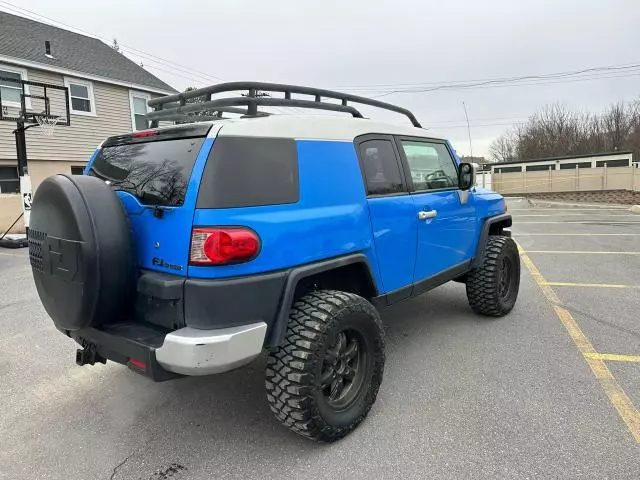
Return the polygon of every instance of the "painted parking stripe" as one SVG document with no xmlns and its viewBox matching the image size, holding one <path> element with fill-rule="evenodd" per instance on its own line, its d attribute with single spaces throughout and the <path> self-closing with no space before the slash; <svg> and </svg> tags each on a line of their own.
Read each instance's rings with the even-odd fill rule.
<svg viewBox="0 0 640 480">
<path fill-rule="evenodd" d="M 619 384 L 605 363 L 603 359 L 597 357 L 598 353 L 583 332 L 571 314 L 564 306 L 562 302 L 523 249 L 518 245 L 523 262 L 540 288 L 542 292 L 551 305 L 594 375 L 600 384 L 611 403 L 633 436 L 637 443 L 640 443 L 640 413 L 626 393 Z"/>
<path fill-rule="evenodd" d="M 543 210 L 553 212 L 573 212 L 590 211 L 611 212 L 622 211 L 620 212 L 628 211 L 629 207 L 624 207 L 610 208 L 612 207 L 604 208 L 563 208 L 565 209 L 557 208 L 549 208 L 544 207 L 540 208 L 524 208 L 520 209 L 516 208 L 510 208 L 507 210 L 511 212 L 514 211 L 541 211 Z"/>
<path fill-rule="evenodd" d="M 541 254 L 571 254 L 594 255 L 640 255 L 640 251 L 629 252 L 623 251 L 579 251 L 557 250 L 527 250 L 528 254 L 532 253 Z"/>
<path fill-rule="evenodd" d="M 517 225 L 528 224 L 555 224 L 578 225 L 592 225 L 596 223 L 603 226 L 610 226 L 607 224 L 616 224 L 612 226 L 622 225 L 640 225 L 640 221 L 626 221 L 604 220 L 577 221 L 572 220 L 570 221 L 525 221 L 523 222 L 517 221 Z"/>
<path fill-rule="evenodd" d="M 569 233 L 571 232 L 563 233 L 534 233 L 514 232 L 512 231 L 515 235 L 520 236 L 640 236 L 640 233 Z"/>
<path fill-rule="evenodd" d="M 590 213 L 561 213 L 559 214 L 518 214 L 514 215 L 514 218 L 533 217 L 554 217 L 577 216 L 587 216 L 592 217 L 597 215 Z M 613 214 L 607 213 L 606 216 L 610 218 L 615 217 L 637 217 L 637 214 Z M 601 215 L 605 217 L 605 214 Z"/>
<path fill-rule="evenodd" d="M 640 355 L 613 354 L 592 353 L 587 355 L 591 358 L 598 359 L 607 361 L 628 362 L 640 362 Z"/>
<path fill-rule="evenodd" d="M 27 258 L 23 255 L 16 254 L 10 253 L 0 252 L 0 255 L 7 256 L 18 257 L 22 257 Z"/>
<path fill-rule="evenodd" d="M 587 283 L 561 282 L 545 282 L 545 285 L 551 286 L 566 287 L 598 288 L 624 289 L 640 289 L 640 285 L 609 284 Z"/>
</svg>

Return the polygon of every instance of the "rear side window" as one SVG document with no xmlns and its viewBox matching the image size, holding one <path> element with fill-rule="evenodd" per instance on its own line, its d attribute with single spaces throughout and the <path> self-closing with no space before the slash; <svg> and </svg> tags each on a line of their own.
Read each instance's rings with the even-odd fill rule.
<svg viewBox="0 0 640 480">
<path fill-rule="evenodd" d="M 359 151 L 365 177 L 368 195 L 384 195 L 400 193 L 404 191 L 399 165 L 393 144 L 390 140 L 368 140 L 359 144 Z"/>
<path fill-rule="evenodd" d="M 287 204 L 296 203 L 299 199 L 299 180 L 297 150 L 294 139 L 248 137 L 219 137 L 215 141 L 203 173 L 198 197 L 197 208 L 228 208 Z"/>
<path fill-rule="evenodd" d="M 198 153 L 205 138 L 183 138 L 145 143 L 122 144 L 105 147 L 100 150 L 88 174 L 99 178 L 107 182 L 116 190 L 126 191 L 137 197 L 143 205 L 181 206 L 184 202 L 188 183 Z"/>
</svg>

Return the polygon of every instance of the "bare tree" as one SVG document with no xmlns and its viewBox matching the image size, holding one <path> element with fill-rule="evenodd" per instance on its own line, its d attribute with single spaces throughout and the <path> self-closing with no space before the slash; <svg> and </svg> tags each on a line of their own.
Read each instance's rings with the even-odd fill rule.
<svg viewBox="0 0 640 480">
<path fill-rule="evenodd" d="M 523 123 L 518 125 L 495 140 L 490 148 L 490 156 L 495 161 L 505 161 L 515 159 L 524 159 L 541 158 L 553 156 L 587 154 L 618 150 L 633 150 L 636 155 L 640 154 L 640 99 L 630 103 L 620 103 L 612 105 L 604 113 L 598 114 L 575 112 L 560 104 L 546 106 Z"/>
</svg>

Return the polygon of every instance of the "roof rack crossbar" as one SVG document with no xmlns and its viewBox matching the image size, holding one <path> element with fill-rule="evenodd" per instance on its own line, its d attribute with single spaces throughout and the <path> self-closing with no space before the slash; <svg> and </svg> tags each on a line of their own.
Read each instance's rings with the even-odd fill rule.
<svg viewBox="0 0 640 480">
<path fill-rule="evenodd" d="M 162 120 L 161 112 L 167 112 L 178 108 L 186 112 L 202 111 L 216 106 L 241 105 L 246 105 L 250 115 L 254 115 L 258 105 L 271 106 L 314 108 L 349 113 L 357 117 L 363 117 L 355 108 L 348 106 L 347 102 L 362 104 L 395 112 L 406 116 L 415 127 L 421 128 L 420 124 L 412 112 L 404 108 L 384 102 L 355 95 L 317 88 L 282 84 L 258 82 L 228 82 L 172 95 L 152 99 L 147 103 L 156 110 L 148 114 L 148 118 Z M 248 95 L 242 98 L 245 102 L 237 102 L 238 99 L 227 99 L 211 100 L 211 96 L 215 94 L 241 90 L 248 90 Z M 311 95 L 315 100 L 301 100 L 292 98 L 292 94 Z M 270 92 L 284 93 L 284 98 L 265 98 L 264 94 Z M 207 101 L 194 104 L 187 104 L 186 100 L 200 98 Z M 340 105 L 322 101 L 323 97 L 341 101 Z M 235 100 L 236 103 L 213 104 L 211 103 L 226 100 Z M 166 107 L 177 102 L 180 107 L 171 106 L 168 110 Z M 272 102 L 264 102 L 268 99 Z M 304 102 L 303 106 L 298 102 Z"/>
<path fill-rule="evenodd" d="M 314 109 L 320 109 L 348 113 L 358 118 L 362 118 L 362 114 L 354 107 L 328 103 L 321 103 L 305 100 L 263 97 L 233 97 L 214 100 L 206 102 L 188 104 L 184 106 L 180 106 L 167 109 L 158 110 L 147 114 L 146 118 L 154 122 L 165 120 L 170 116 L 178 114 L 192 113 L 202 111 L 228 111 L 229 107 L 247 105 L 247 115 L 252 116 L 259 115 L 265 115 L 265 112 L 256 111 L 258 106 L 277 107 L 296 107 Z"/>
</svg>

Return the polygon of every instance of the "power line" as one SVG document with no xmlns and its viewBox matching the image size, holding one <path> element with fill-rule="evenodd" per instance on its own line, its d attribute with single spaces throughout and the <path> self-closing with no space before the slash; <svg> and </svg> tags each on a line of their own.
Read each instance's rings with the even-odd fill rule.
<svg viewBox="0 0 640 480">
<path fill-rule="evenodd" d="M 443 82 L 394 83 L 385 84 L 353 85 L 339 86 L 334 88 L 344 88 L 354 90 L 385 90 L 385 88 L 406 87 L 407 89 L 414 88 L 432 87 L 459 86 L 470 83 L 505 82 L 568 77 L 588 73 L 592 73 L 623 70 L 640 68 L 640 62 L 635 62 L 631 64 L 611 65 L 585 68 L 578 70 L 548 73 L 546 74 L 532 74 L 520 76 L 489 78 L 458 80 Z"/>
<path fill-rule="evenodd" d="M 174 69 L 210 80 L 224 81 L 223 78 L 207 73 L 196 70 L 192 68 L 137 49 L 131 46 L 120 43 L 120 46 L 129 51 L 134 52 L 139 56 L 145 58 L 149 61 L 158 63 Z M 4 0 L 0 0 L 0 4 L 13 12 L 39 22 L 39 19 L 45 19 L 56 24 L 69 28 L 84 35 L 101 40 L 108 44 L 111 40 L 94 34 L 65 23 L 46 16 L 25 8 L 20 7 Z M 26 12 L 31 15 L 23 13 Z"/>
<path fill-rule="evenodd" d="M 519 83 L 508 83 L 500 84 L 492 82 L 481 82 L 476 84 L 454 85 L 444 85 L 432 88 L 410 89 L 400 90 L 402 89 L 392 90 L 376 95 L 370 96 L 370 98 L 379 98 L 398 93 L 426 93 L 445 90 L 450 91 L 472 89 L 497 88 L 531 86 L 537 86 L 564 83 L 571 83 L 583 81 L 587 81 L 607 79 L 632 77 L 640 75 L 640 71 L 633 71 L 632 73 L 617 75 L 609 75 L 587 76 L 576 78 L 568 78 L 555 80 L 543 81 Z"/>
</svg>

